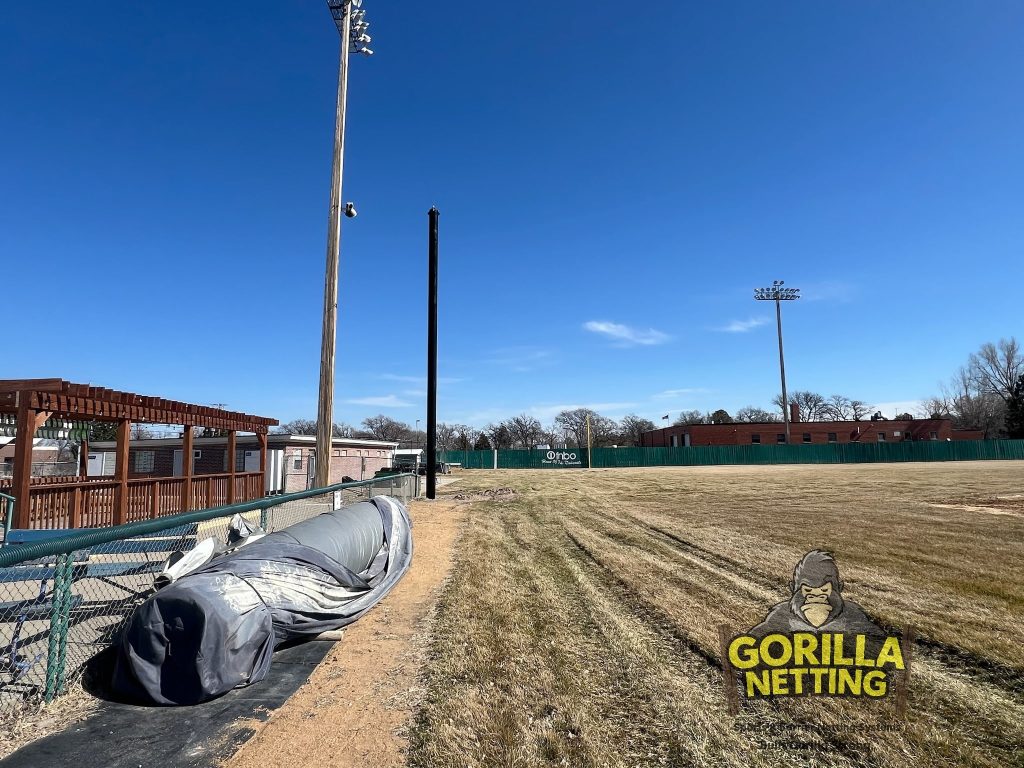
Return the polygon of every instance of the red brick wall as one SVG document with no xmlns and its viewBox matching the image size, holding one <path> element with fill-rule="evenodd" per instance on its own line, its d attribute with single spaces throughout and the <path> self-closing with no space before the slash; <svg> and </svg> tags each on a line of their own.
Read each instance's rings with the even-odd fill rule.
<svg viewBox="0 0 1024 768">
<path fill-rule="evenodd" d="M 923 419 L 910 421 L 891 421 L 797 422 L 791 424 L 791 442 L 796 445 L 804 444 L 804 434 L 810 434 L 810 444 L 825 444 L 829 442 L 829 433 L 835 433 L 837 443 L 859 442 L 866 443 L 878 443 L 878 433 L 885 432 L 886 442 L 897 442 L 909 438 L 915 440 L 929 440 L 933 431 L 937 440 L 944 440 L 952 437 L 951 421 L 944 419 Z M 642 442 L 643 446 L 670 447 L 673 435 L 677 436 L 679 446 L 685 445 L 685 434 L 690 434 L 690 446 L 740 445 L 753 445 L 752 435 L 759 435 L 762 446 L 778 444 L 777 435 L 785 433 L 785 425 L 781 423 L 746 423 L 676 426 L 644 433 Z"/>
<path fill-rule="evenodd" d="M 332 484 L 341 482 L 345 475 L 357 480 L 372 478 L 376 471 L 391 464 L 390 451 L 382 448 L 333 448 L 331 452 L 331 462 L 329 480 Z M 311 449 L 307 448 L 285 447 L 284 491 L 287 493 L 306 489 Z M 299 465 L 297 468 L 295 458 L 297 452 L 301 452 Z"/>
</svg>

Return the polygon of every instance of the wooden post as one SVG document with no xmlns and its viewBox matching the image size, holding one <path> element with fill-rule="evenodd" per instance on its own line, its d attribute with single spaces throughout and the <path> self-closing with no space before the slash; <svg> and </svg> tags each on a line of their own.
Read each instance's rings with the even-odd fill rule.
<svg viewBox="0 0 1024 768">
<path fill-rule="evenodd" d="M 268 438 L 266 432 L 259 432 L 257 435 L 260 453 L 259 469 L 261 477 L 260 480 L 260 486 L 256 492 L 256 498 L 259 498 L 265 494 L 266 482 L 267 458 Z M 327 453 L 330 454 L 330 449 Z"/>
<path fill-rule="evenodd" d="M 121 525 L 127 522 L 128 492 L 129 445 L 130 441 L 130 421 L 125 419 L 118 422 L 115 468 L 115 478 L 118 483 L 118 488 L 115 497 L 115 509 L 113 515 L 113 525 Z"/>
<path fill-rule="evenodd" d="M 152 484 L 150 491 L 150 515 L 151 519 L 155 519 L 160 516 L 160 479 L 155 479 Z"/>
<path fill-rule="evenodd" d="M 17 434 L 15 440 L 15 458 L 12 482 L 16 503 L 13 527 L 23 529 L 31 527 L 31 483 L 33 443 L 35 433 L 51 414 L 45 411 L 37 412 L 29 407 L 29 392 L 20 390 L 17 394 L 18 399 L 17 422 Z"/>
<path fill-rule="evenodd" d="M 235 501 L 236 465 L 237 462 L 236 435 L 236 430 L 229 430 L 227 438 L 227 468 L 229 473 L 227 495 L 227 504 L 233 504 Z"/>
<path fill-rule="evenodd" d="M 184 426 L 182 449 L 182 471 L 184 480 L 182 490 L 182 506 L 181 511 L 187 511 L 191 509 L 192 469 L 193 471 L 193 430 L 191 426 Z"/>
<path fill-rule="evenodd" d="M 70 527 L 74 529 L 82 527 L 83 495 L 83 489 L 77 484 L 73 491 L 72 505 L 70 523 Z"/>
<path fill-rule="evenodd" d="M 18 392 L 19 400 L 17 414 L 17 429 L 15 447 L 15 458 L 13 472 L 13 494 L 16 498 L 15 514 L 13 524 L 14 528 L 25 529 L 30 527 L 30 492 L 32 451 L 35 421 L 34 414 L 28 407 L 28 392 Z"/>
<path fill-rule="evenodd" d="M 88 474 L 88 439 L 83 439 L 80 444 L 79 463 L 79 476 L 85 478 Z"/>
</svg>

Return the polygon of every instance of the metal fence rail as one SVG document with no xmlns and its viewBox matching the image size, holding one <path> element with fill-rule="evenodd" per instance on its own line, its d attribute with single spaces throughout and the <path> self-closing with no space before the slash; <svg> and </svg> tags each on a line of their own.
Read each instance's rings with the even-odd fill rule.
<svg viewBox="0 0 1024 768">
<path fill-rule="evenodd" d="M 191 549 L 199 541 L 213 537 L 225 543 L 231 517 L 237 514 L 271 532 L 348 503 L 385 494 L 407 502 L 419 495 L 419 477 L 410 473 L 343 484 L 211 509 L 193 511 L 114 527 L 61 532 L 11 530 L 0 550 L 0 711 L 56 697 L 81 675 L 88 659 L 117 639 L 133 610 L 152 592 L 154 578 L 171 552 Z"/>
<path fill-rule="evenodd" d="M 988 440 L 984 441 L 912 441 L 872 443 L 701 446 L 668 448 L 650 447 L 594 448 L 589 458 L 590 466 L 597 468 L 722 465 L 813 464 L 990 460 L 1024 460 L 1024 440 Z M 461 464 L 463 468 L 504 469 L 533 468 L 576 468 L 588 466 L 588 451 L 584 448 L 546 450 L 450 451 L 441 452 L 439 461 Z"/>
</svg>

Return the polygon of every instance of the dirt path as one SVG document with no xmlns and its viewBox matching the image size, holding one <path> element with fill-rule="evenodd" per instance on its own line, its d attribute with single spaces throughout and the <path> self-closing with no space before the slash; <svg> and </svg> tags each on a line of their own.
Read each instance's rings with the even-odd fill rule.
<svg viewBox="0 0 1024 768">
<path fill-rule="evenodd" d="M 427 625 L 441 585 L 450 569 L 453 548 L 468 506 L 447 501 L 419 502 L 411 506 L 415 550 L 412 567 L 392 593 L 351 628 L 306 683 L 227 764 L 225 768 L 293 768 L 298 765 L 395 766 L 405 765 L 406 729 L 418 695 L 417 682 L 427 638 Z"/>
</svg>

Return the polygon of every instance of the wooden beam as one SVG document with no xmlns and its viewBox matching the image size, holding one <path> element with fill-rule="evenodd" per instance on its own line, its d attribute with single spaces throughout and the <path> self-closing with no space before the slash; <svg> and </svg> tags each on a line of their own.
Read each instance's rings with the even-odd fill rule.
<svg viewBox="0 0 1024 768">
<path fill-rule="evenodd" d="M 0 380 L 0 392 L 10 392 L 30 390 L 43 391 L 60 391 L 64 380 L 57 378 L 51 378 L 49 379 L 14 379 Z"/>
<path fill-rule="evenodd" d="M 182 475 L 184 479 L 182 486 L 182 507 L 181 511 L 188 511 L 191 507 L 191 488 L 193 464 L 193 431 L 191 425 L 185 425 L 184 429 L 182 447 Z"/>
<path fill-rule="evenodd" d="M 33 438 L 35 431 L 35 413 L 29 409 L 28 398 L 23 398 L 17 410 L 17 435 L 15 443 L 15 458 L 13 472 L 13 494 L 16 500 L 13 528 L 28 529 L 31 524 L 30 513 L 31 507 L 30 488 Z"/>
<path fill-rule="evenodd" d="M 257 433 L 257 439 L 259 443 L 260 456 L 259 465 L 259 470 L 262 477 L 261 481 L 263 485 L 262 492 L 266 487 L 267 450 L 268 444 L 267 434 L 263 433 Z M 260 496 L 264 495 L 261 491 Z"/>
<path fill-rule="evenodd" d="M 127 522 L 129 452 L 130 436 L 130 429 L 131 421 L 123 420 L 118 423 L 115 471 L 115 478 L 119 483 L 116 495 L 113 525 L 121 525 Z"/>
<path fill-rule="evenodd" d="M 230 476 L 229 477 L 227 495 L 227 504 L 233 504 L 235 500 L 236 464 L 236 430 L 229 430 L 227 438 L 227 468 Z"/>
</svg>

